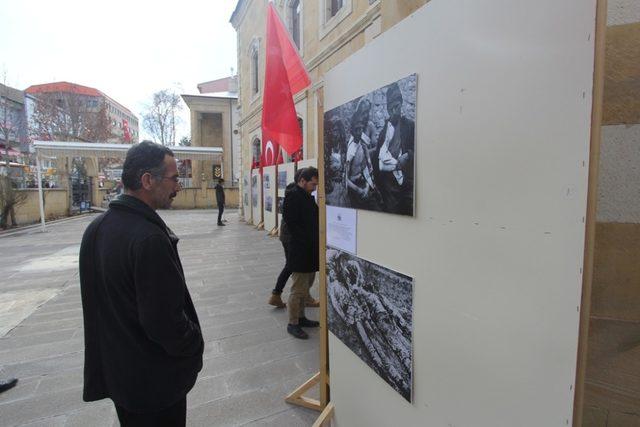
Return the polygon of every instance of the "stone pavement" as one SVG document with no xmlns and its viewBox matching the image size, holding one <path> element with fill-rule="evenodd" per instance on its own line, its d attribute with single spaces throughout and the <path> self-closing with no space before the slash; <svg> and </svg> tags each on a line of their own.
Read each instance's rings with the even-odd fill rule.
<svg viewBox="0 0 640 427">
<path fill-rule="evenodd" d="M 236 212 L 228 213 L 228 227 L 216 227 L 216 210 L 194 210 L 190 211 L 162 211 L 161 215 L 181 239 L 179 246 L 188 284 L 201 321 L 205 342 L 205 362 L 196 385 L 188 396 L 188 426 L 310 426 L 317 417 L 316 412 L 286 404 L 283 397 L 309 378 L 318 368 L 318 331 L 310 331 L 311 339 L 307 341 L 296 340 L 286 333 L 286 312 L 265 305 L 283 261 L 282 249 L 279 241 L 239 221 Z M 93 216 L 88 216 L 51 225 L 44 234 L 35 229 L 0 237 L 0 355 L 0 378 L 17 377 L 21 380 L 15 388 L 0 395 L 0 426 L 69 426 L 98 427 L 119 425 L 111 400 L 89 403 L 82 402 L 83 329 L 77 265 L 77 257 L 81 235 Z M 310 309 L 309 318 L 317 318 L 317 309 Z M 317 298 L 317 285 L 312 291 Z"/>
</svg>

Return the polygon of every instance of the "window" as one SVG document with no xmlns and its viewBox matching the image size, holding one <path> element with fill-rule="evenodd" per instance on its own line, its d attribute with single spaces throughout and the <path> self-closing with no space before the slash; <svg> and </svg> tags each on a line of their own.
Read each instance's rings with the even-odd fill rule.
<svg viewBox="0 0 640 427">
<path fill-rule="evenodd" d="M 301 21 L 302 15 L 302 4 L 300 0 L 293 0 L 289 5 L 289 13 L 290 17 L 289 21 L 290 27 L 290 32 L 294 43 L 295 43 L 299 50 L 301 49 L 301 37 L 302 25 Z"/>
<path fill-rule="evenodd" d="M 338 13 L 343 6 L 343 0 L 326 0 L 327 6 L 327 10 L 326 19 L 327 21 L 338 14 Z"/>
<path fill-rule="evenodd" d="M 251 89 L 252 97 L 255 98 L 259 92 L 260 87 L 259 86 L 259 43 L 256 38 L 251 44 L 250 53 L 250 69 L 251 85 Z"/>
<path fill-rule="evenodd" d="M 319 21 L 320 27 L 319 36 L 321 40 L 323 38 L 341 23 L 345 18 L 351 14 L 353 6 L 353 0 L 319 0 Z"/>
<path fill-rule="evenodd" d="M 252 168 L 254 168 L 259 167 L 260 163 L 261 151 L 261 142 L 259 138 L 255 138 L 252 143 Z"/>
</svg>

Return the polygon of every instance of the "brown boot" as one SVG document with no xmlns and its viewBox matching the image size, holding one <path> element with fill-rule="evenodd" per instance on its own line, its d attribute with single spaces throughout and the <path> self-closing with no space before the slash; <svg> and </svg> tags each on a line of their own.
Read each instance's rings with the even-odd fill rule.
<svg viewBox="0 0 640 427">
<path fill-rule="evenodd" d="M 282 301 L 281 296 L 280 294 L 271 294 L 270 298 L 269 299 L 268 304 L 274 306 L 278 308 L 286 308 L 286 304 Z"/>
<path fill-rule="evenodd" d="M 305 307 L 314 308 L 316 308 L 320 306 L 319 301 L 314 299 L 310 296 L 308 296 L 305 301 Z"/>
</svg>

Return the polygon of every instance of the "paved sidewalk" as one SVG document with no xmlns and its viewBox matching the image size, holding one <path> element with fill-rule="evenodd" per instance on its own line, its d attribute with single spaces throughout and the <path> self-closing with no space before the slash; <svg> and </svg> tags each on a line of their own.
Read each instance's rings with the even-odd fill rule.
<svg viewBox="0 0 640 427">
<path fill-rule="evenodd" d="M 318 368 L 318 346 L 317 331 L 311 331 L 311 340 L 298 341 L 286 333 L 286 312 L 265 305 L 283 261 L 282 249 L 279 241 L 239 221 L 235 212 L 228 213 L 228 227 L 216 227 L 216 210 L 194 210 L 190 211 L 164 211 L 160 214 L 181 239 L 179 248 L 190 290 L 200 318 L 206 343 L 204 366 L 196 385 L 188 396 L 188 426 L 310 426 L 317 417 L 316 412 L 285 404 L 284 396 L 309 378 Z M 0 395 L 0 426 L 97 426 L 119 426 L 111 401 L 82 403 L 83 330 L 77 264 L 77 257 L 81 235 L 92 217 L 83 217 L 75 220 L 51 225 L 45 234 L 33 229 L 0 238 L 0 378 L 17 377 L 21 380 L 15 388 Z M 317 318 L 317 309 L 310 309 L 309 318 Z M 312 292 L 317 298 L 317 285 Z"/>
</svg>

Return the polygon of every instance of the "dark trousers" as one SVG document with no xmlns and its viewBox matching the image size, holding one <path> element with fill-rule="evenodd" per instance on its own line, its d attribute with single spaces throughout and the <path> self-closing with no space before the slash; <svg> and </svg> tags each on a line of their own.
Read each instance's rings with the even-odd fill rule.
<svg viewBox="0 0 640 427">
<path fill-rule="evenodd" d="M 224 210 L 224 205 L 222 204 L 218 204 L 218 218 L 217 223 L 220 224 L 222 223 L 222 217 Z"/>
<path fill-rule="evenodd" d="M 115 405 L 118 418 L 122 427 L 186 427 L 186 396 L 172 406 L 159 412 L 143 414 L 132 413 L 120 406 Z"/>
<path fill-rule="evenodd" d="M 285 265 L 279 275 L 277 279 L 276 286 L 272 292 L 274 294 L 281 294 L 288 280 L 292 273 L 292 272 L 288 267 L 288 258 L 289 244 L 282 242 L 285 254 Z"/>
</svg>

